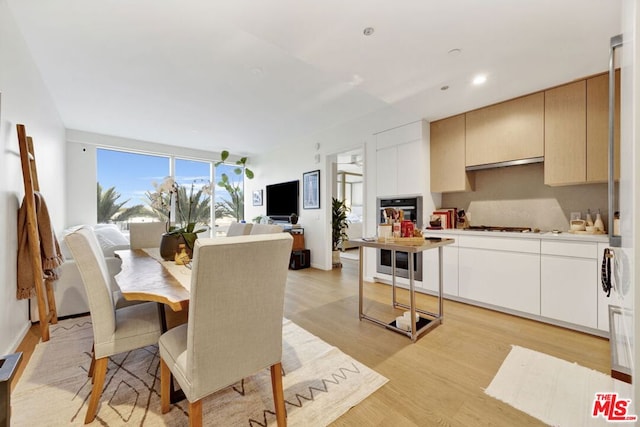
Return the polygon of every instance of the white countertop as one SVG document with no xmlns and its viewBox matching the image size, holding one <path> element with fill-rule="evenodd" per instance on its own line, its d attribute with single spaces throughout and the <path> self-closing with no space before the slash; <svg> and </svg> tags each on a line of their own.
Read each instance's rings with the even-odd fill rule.
<svg viewBox="0 0 640 427">
<path fill-rule="evenodd" d="M 457 229 L 444 229 L 442 230 L 423 230 L 425 236 L 434 235 L 438 236 L 443 235 L 455 237 L 454 236 L 464 235 L 490 237 L 514 238 L 552 240 L 608 243 L 610 237 L 606 234 L 577 234 L 566 231 L 556 234 L 549 231 L 537 232 L 512 232 L 484 231 L 480 230 L 476 231 Z"/>
</svg>

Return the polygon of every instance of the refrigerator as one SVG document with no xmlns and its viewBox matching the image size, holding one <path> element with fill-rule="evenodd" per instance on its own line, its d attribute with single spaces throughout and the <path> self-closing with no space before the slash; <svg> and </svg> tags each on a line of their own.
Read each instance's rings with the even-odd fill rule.
<svg viewBox="0 0 640 427">
<path fill-rule="evenodd" d="M 608 294 L 608 302 L 612 376 L 624 380 L 633 379 L 634 408 L 640 408 L 635 400 L 640 398 L 636 366 L 638 360 L 636 344 L 640 331 L 636 314 L 640 300 L 640 291 L 635 289 L 638 282 L 635 266 L 638 258 L 635 250 L 638 240 L 639 190 L 640 151 L 637 142 L 640 100 L 638 88 L 640 84 L 639 50 L 635 39 L 637 30 L 640 26 L 640 9 L 634 0 L 624 0 L 623 5 L 623 18 L 622 33 L 611 38 L 609 57 L 609 139 L 608 222 L 609 244 L 602 254 L 602 291 Z M 614 143 L 615 135 L 614 131 L 616 94 L 614 89 L 615 69 L 619 69 L 621 76 L 620 105 L 620 144 L 617 148 Z M 619 180 L 614 179 L 616 175 L 616 160 L 619 160 Z"/>
</svg>

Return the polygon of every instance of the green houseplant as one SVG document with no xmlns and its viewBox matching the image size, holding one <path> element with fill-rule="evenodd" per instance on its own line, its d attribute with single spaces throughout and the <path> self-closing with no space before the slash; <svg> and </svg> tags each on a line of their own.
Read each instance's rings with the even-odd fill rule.
<svg viewBox="0 0 640 427">
<path fill-rule="evenodd" d="M 334 267 L 339 267 L 341 266 L 339 250 L 342 242 L 348 240 L 348 236 L 346 232 L 348 228 L 348 222 L 347 215 L 350 209 L 346 204 L 345 200 L 339 200 L 335 198 L 332 198 L 332 263 Z"/>
<path fill-rule="evenodd" d="M 155 191 L 146 193 L 152 208 L 162 219 L 166 220 L 166 232 L 162 237 L 160 248 L 160 254 L 164 260 L 173 260 L 179 244 L 184 243 L 188 253 L 190 257 L 198 234 L 207 230 L 206 221 L 208 216 L 209 206 L 208 198 L 211 194 L 211 186 L 209 182 L 202 183 L 192 182 L 189 193 L 185 187 L 179 185 L 173 177 L 166 177 L 161 184 L 153 183 Z M 172 223 L 172 203 L 173 203 L 176 217 Z M 197 227 L 200 222 L 204 226 Z"/>
</svg>

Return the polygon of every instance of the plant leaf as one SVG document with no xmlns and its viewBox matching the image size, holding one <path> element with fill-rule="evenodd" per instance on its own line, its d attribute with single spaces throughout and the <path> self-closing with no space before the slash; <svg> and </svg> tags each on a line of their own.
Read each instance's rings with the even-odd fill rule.
<svg viewBox="0 0 640 427">
<path fill-rule="evenodd" d="M 254 173 L 249 169 L 245 168 L 245 174 L 248 179 L 253 179 L 254 177 Z"/>
</svg>

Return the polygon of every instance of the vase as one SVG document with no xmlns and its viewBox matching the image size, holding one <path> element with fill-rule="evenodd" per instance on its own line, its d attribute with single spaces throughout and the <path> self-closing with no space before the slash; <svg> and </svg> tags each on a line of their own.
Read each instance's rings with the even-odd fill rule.
<svg viewBox="0 0 640 427">
<path fill-rule="evenodd" d="M 162 235 L 160 246 L 160 255 L 164 261 L 175 261 L 175 256 L 178 251 L 180 244 L 185 244 L 185 248 L 189 258 L 192 258 L 193 248 L 197 235 L 194 233 L 184 233 L 166 234 L 166 233 Z"/>
</svg>

